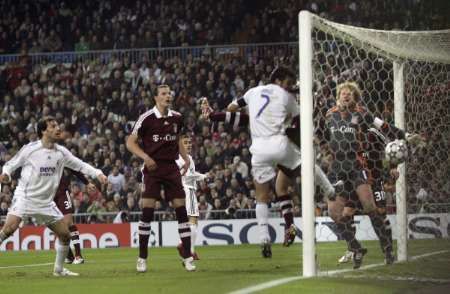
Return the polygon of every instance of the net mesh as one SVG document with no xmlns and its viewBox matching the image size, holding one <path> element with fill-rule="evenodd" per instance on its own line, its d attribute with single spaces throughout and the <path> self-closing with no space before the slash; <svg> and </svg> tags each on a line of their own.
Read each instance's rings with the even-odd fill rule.
<svg viewBox="0 0 450 294">
<path fill-rule="evenodd" d="M 406 188 L 408 207 L 408 232 L 410 255 L 418 254 L 420 250 L 427 252 L 433 251 L 435 243 L 422 243 L 416 246 L 413 239 L 445 238 L 448 245 L 450 212 L 450 160 L 448 154 L 450 139 L 450 30 L 426 32 L 405 32 L 369 30 L 338 24 L 313 16 L 313 58 L 314 122 L 318 140 L 316 146 L 320 166 L 326 171 L 332 183 L 343 180 L 344 184 L 338 193 L 345 198 L 348 204 L 358 210 L 353 222 L 347 220 L 347 225 L 330 219 L 335 217 L 332 210 L 318 189 L 315 196 L 318 208 L 317 223 L 326 225 L 316 226 L 316 240 L 321 241 L 347 240 L 347 247 L 343 241 L 342 252 L 335 252 L 336 261 L 343 255 L 346 249 L 358 248 L 347 234 L 356 227 L 356 238 L 378 258 L 386 258 L 387 241 L 378 243 L 365 241 L 382 239 L 391 234 L 388 228 L 392 226 L 394 241 L 396 237 L 395 217 L 396 178 L 385 160 L 384 145 L 399 135 L 394 128 L 383 132 L 381 137 L 373 128 L 373 118 L 377 117 L 394 126 L 394 61 L 404 65 L 404 91 L 406 106 L 405 120 L 407 132 L 420 134 L 424 140 L 420 145 L 409 144 L 409 155 L 406 161 Z M 343 117 L 335 110 L 337 85 L 348 81 L 356 82 L 361 91 L 360 105 L 366 110 L 361 110 L 359 115 L 352 114 L 350 118 Z M 377 206 L 386 208 L 387 217 L 381 218 L 384 224 L 377 223 L 377 218 L 366 216 L 354 190 L 365 177 L 369 178 Z M 360 172 L 360 163 L 368 173 Z M 350 152 L 360 149 L 364 152 Z M 322 261 L 320 267 L 324 269 Z M 383 226 L 385 231 L 380 231 Z"/>
</svg>

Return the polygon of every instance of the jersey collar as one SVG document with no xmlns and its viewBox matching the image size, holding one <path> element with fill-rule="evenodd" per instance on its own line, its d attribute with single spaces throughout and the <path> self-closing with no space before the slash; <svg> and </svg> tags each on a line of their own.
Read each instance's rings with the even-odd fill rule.
<svg viewBox="0 0 450 294">
<path fill-rule="evenodd" d="M 162 118 L 163 116 L 159 111 L 157 107 L 155 106 L 154 105 L 153 110 L 157 118 Z M 168 113 L 167 115 L 168 117 L 173 116 L 173 113 L 169 108 Z"/>
</svg>

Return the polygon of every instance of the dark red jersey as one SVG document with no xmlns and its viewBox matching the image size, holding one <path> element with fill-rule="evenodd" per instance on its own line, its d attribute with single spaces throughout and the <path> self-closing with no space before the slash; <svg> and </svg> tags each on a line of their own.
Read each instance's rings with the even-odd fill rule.
<svg viewBox="0 0 450 294">
<path fill-rule="evenodd" d="M 169 110 L 168 115 L 163 117 L 156 107 L 155 107 L 140 116 L 133 128 L 132 134 L 136 135 L 141 139 L 144 152 L 157 162 L 158 161 L 174 161 L 178 159 L 179 153 L 178 137 L 183 127 L 183 119 L 181 114 L 172 110 Z"/>
</svg>

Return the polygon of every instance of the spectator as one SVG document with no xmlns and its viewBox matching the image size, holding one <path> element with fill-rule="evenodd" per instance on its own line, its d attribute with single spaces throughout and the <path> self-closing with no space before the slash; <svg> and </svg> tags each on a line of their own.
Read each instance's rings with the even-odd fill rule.
<svg viewBox="0 0 450 294">
<path fill-rule="evenodd" d="M 108 176 L 108 182 L 111 183 L 112 189 L 115 192 L 119 192 L 124 188 L 125 184 L 125 178 L 123 174 L 119 172 L 119 168 L 116 166 L 114 166 L 111 172 Z"/>
</svg>

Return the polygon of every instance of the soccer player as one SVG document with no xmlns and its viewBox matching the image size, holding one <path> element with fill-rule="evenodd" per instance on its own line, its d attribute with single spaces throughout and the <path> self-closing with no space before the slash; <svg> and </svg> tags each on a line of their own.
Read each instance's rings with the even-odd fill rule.
<svg viewBox="0 0 450 294">
<path fill-rule="evenodd" d="M 281 164 L 277 164 L 278 172 L 276 183 L 276 188 L 277 200 L 279 203 L 285 223 L 285 233 L 283 245 L 288 247 L 294 242 L 296 235 L 300 236 L 297 228 L 293 223 L 293 201 L 289 195 L 288 188 L 292 181 L 299 173 L 299 165 L 294 169 L 287 168 Z M 214 123 L 221 121 L 234 126 L 244 126 L 249 124 L 249 115 L 244 113 L 236 112 L 239 108 L 247 106 L 247 102 L 242 98 L 229 105 L 226 112 L 216 112 L 210 107 L 206 98 L 202 99 L 202 114 L 203 118 L 210 120 Z M 268 195 L 258 197 L 257 193 L 256 214 L 261 233 L 262 251 L 263 257 L 272 257 L 270 242 L 268 240 L 268 204 L 270 201 Z M 281 133 L 285 132 L 290 141 L 296 145 L 292 149 L 299 153 L 300 142 L 299 131 L 299 117 L 296 115 L 287 118 L 276 128 Z M 317 164 L 315 168 L 317 182 L 323 191 L 326 197 L 334 197 L 335 190 L 320 167 Z M 291 101 L 296 99 L 285 89 L 291 90 L 286 86 L 283 93 L 288 95 Z M 298 105 L 290 105 L 293 112 L 298 114 Z M 277 74 L 274 71 L 273 75 Z M 341 184 L 338 181 L 337 185 Z"/>
<path fill-rule="evenodd" d="M 199 214 L 198 202 L 196 197 L 197 181 L 200 181 L 206 179 L 207 175 L 196 172 L 194 162 L 191 156 L 192 146 L 192 141 L 191 137 L 187 134 L 183 134 L 180 138 L 181 138 L 182 143 L 185 148 L 189 158 L 190 162 L 189 167 L 187 171 L 180 171 L 185 174 L 182 176 L 182 180 L 184 191 L 186 195 L 186 201 L 185 199 L 187 214 L 189 218 L 189 223 L 191 231 L 191 253 L 195 261 L 200 259 L 195 251 L 195 244 Z M 184 166 L 184 161 L 180 154 L 176 164 L 181 168 L 185 167 Z M 181 254 L 183 248 L 181 242 L 178 246 L 178 250 L 179 250 Z"/>
<path fill-rule="evenodd" d="M 250 133 L 252 138 L 252 144 L 250 148 L 252 155 L 252 172 L 256 193 L 256 215 L 260 229 L 263 257 L 267 258 L 272 256 L 271 247 L 271 241 L 268 228 L 268 205 L 270 201 L 270 182 L 276 177 L 275 186 L 277 200 L 280 204 L 285 223 L 285 238 L 284 245 L 288 246 L 293 243 L 296 235 L 297 229 L 293 222 L 293 202 L 289 194 L 288 189 L 292 178 L 298 174 L 301 160 L 299 147 L 286 136 L 286 129 L 290 124 L 293 118 L 299 116 L 299 108 L 295 96 L 290 93 L 296 79 L 295 75 L 290 69 L 283 67 L 278 67 L 270 74 L 270 84 L 253 88 L 247 91 L 244 96 L 228 105 L 227 111 L 236 112 L 239 108 L 248 106 L 249 114 Z M 334 189 L 322 171 L 319 181 L 326 191 L 334 195 Z M 317 173 L 322 170 L 316 168 Z M 275 167 L 279 168 L 278 174 Z"/>
<path fill-rule="evenodd" d="M 367 252 L 355 238 L 356 229 L 353 222 L 353 218 L 359 201 L 363 209 L 364 213 L 368 214 L 375 229 L 379 235 L 384 248 L 386 248 L 386 255 L 392 255 L 392 245 L 388 246 L 388 237 L 386 219 L 377 209 L 371 185 L 373 180 L 368 171 L 367 160 L 363 157 L 364 145 L 367 141 L 365 137 L 371 127 L 375 128 L 390 138 L 404 138 L 405 134 L 402 130 L 394 128 L 378 118 L 370 114 L 365 108 L 360 105 L 361 91 L 355 82 L 345 82 L 337 86 L 337 105 L 327 112 L 325 120 L 325 137 L 334 156 L 329 176 L 332 182 L 340 180 L 344 181 L 344 189 L 337 197 L 328 199 L 328 209 L 330 217 L 335 221 L 338 233 L 347 241 L 348 250 L 353 252 L 353 268 L 356 269 L 360 267 L 364 256 Z"/>
<path fill-rule="evenodd" d="M 154 218 L 155 203 L 160 197 L 161 188 L 164 188 L 166 201 L 172 201 L 178 222 L 178 230 L 183 246 L 182 256 L 184 268 L 188 271 L 196 270 L 191 253 L 191 233 L 185 205 L 185 195 L 182 183 L 180 170 L 175 162 L 180 154 L 185 162 L 182 169 L 185 173 L 189 168 L 190 161 L 185 149 L 179 137 L 183 122 L 181 114 L 170 109 L 173 99 L 168 85 L 159 85 L 156 90 L 155 101 L 156 105 L 151 109 L 141 115 L 135 124 L 126 142 L 127 149 L 144 161 L 143 169 L 142 214 L 139 224 L 139 254 L 136 267 L 138 272 L 147 272 L 148 242 L 151 228 L 150 223 Z M 138 139 L 142 139 L 142 148 L 138 143 Z"/>
<path fill-rule="evenodd" d="M 384 189 L 384 181 L 390 177 L 395 180 L 398 176 L 396 168 L 390 166 L 389 176 L 387 177 L 384 171 L 383 160 L 384 152 L 387 141 L 386 137 L 381 132 L 374 128 L 370 128 L 366 138 L 363 155 L 367 162 L 367 167 L 373 180 L 371 186 L 373 193 L 375 203 L 378 211 L 382 218 L 385 225 L 384 228 L 379 226 L 379 224 L 372 222 L 374 230 L 379 239 L 382 252 L 385 256 L 385 263 L 389 265 L 395 261 L 395 257 L 392 251 L 392 232 L 386 210 L 386 199 Z M 348 250 L 339 260 L 338 263 L 346 263 L 353 259 L 353 251 Z"/>
<path fill-rule="evenodd" d="M 23 219 L 27 217 L 34 217 L 38 223 L 44 224 L 52 230 L 58 238 L 55 245 L 56 255 L 53 274 L 57 276 L 77 276 L 79 275 L 64 268 L 63 264 L 69 248 L 70 232 L 66 224 L 63 220 L 63 215 L 53 200 L 64 169 L 66 167 L 98 179 L 101 183 L 106 183 L 107 179 L 101 170 L 95 168 L 75 157 L 64 147 L 57 144 L 61 131 L 57 122 L 53 117 L 45 117 L 38 122 L 37 130 L 40 140 L 27 144 L 9 161 L 3 167 L 0 182 L 6 182 L 10 181 L 12 173 L 18 168 L 22 167 L 21 174 L 18 185 L 14 193 L 14 203 L 8 213 L 5 224 L 0 232 L 0 244 L 14 233 Z"/>
<path fill-rule="evenodd" d="M 89 186 L 94 189 L 97 187 L 87 179 L 82 173 L 65 168 L 62 175 L 59 185 L 54 198 L 56 205 L 61 212 L 64 216 L 63 220 L 66 224 L 70 232 L 71 240 L 75 250 L 75 254 L 73 254 L 69 246 L 67 258 L 66 256 L 65 263 L 80 264 L 84 263 L 84 260 L 81 254 L 81 249 L 79 237 L 79 233 L 78 229 L 73 220 L 74 209 L 72 204 L 72 200 L 69 189 L 71 178 L 74 176 L 84 184 Z"/>
</svg>

